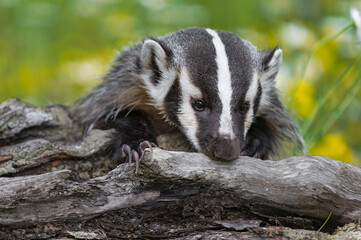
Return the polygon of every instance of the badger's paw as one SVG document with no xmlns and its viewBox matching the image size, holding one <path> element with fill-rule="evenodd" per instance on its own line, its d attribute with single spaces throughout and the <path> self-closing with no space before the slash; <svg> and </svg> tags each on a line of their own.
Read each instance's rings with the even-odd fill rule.
<svg viewBox="0 0 361 240">
<path fill-rule="evenodd" d="M 140 160 L 144 154 L 145 150 L 145 149 L 149 148 L 151 152 L 153 148 L 156 147 L 156 144 L 152 142 L 145 140 L 146 141 L 141 141 L 138 145 L 132 148 L 132 147 L 127 144 L 123 144 L 120 148 L 116 157 L 118 161 L 119 160 L 123 162 L 127 162 L 130 164 L 131 162 L 135 162 L 136 168 L 135 173 L 137 174 L 139 170 L 139 164 Z"/>
</svg>

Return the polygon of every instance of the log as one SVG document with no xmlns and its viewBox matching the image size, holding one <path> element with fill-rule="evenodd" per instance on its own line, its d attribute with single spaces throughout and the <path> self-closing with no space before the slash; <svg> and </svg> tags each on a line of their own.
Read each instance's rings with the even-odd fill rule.
<svg viewBox="0 0 361 240">
<path fill-rule="evenodd" d="M 293 157 L 279 161 L 264 161 L 247 157 L 240 158 L 230 163 L 212 161 L 202 154 L 166 151 L 156 148 L 151 152 L 147 151 L 141 162 L 139 174 L 135 175 L 133 165 L 122 164 L 105 176 L 100 177 L 81 183 L 70 180 L 70 170 L 64 170 L 33 176 L 6 178 L 0 178 L 0 207 L 2 211 L 0 218 L 0 224 L 7 225 L 25 223 L 31 220 L 37 222 L 48 222 L 71 219 L 82 219 L 113 210 L 165 201 L 170 202 L 176 202 L 186 197 L 201 193 L 209 194 L 216 191 L 226 195 L 231 194 L 233 198 L 226 203 L 238 208 L 248 208 L 250 212 L 258 216 L 270 218 L 274 216 L 283 217 L 292 216 L 297 217 L 299 222 L 309 219 L 323 221 L 331 211 L 333 217 L 328 224 L 337 226 L 343 225 L 361 217 L 361 168 L 345 163 L 324 157 L 311 156 L 307 157 Z M 47 204 L 33 204 L 41 200 Z"/>
<path fill-rule="evenodd" d="M 83 139 L 80 127 L 73 122 L 67 108 L 57 105 L 37 109 L 14 98 L 0 104 L 0 177 L 0 239 L 15 239 L 63 238 L 78 239 L 137 238 L 220 239 L 236 239 L 248 237 L 261 239 L 276 236 L 292 239 L 314 238 L 335 239 L 361 235 L 361 171 L 360 167 L 321 156 L 296 156 L 278 161 L 241 157 L 231 162 L 214 161 L 199 153 L 172 151 L 155 148 L 151 151 L 147 150 L 141 160 L 139 171 L 136 175 L 134 163 L 116 164 L 107 157 L 107 151 L 113 131 L 94 130 Z M 336 235 L 315 232 L 325 221 L 331 211 L 332 215 L 322 231 L 330 232 L 347 223 L 354 227 L 339 228 Z M 182 142 L 179 136 L 166 136 L 167 142 Z"/>
</svg>

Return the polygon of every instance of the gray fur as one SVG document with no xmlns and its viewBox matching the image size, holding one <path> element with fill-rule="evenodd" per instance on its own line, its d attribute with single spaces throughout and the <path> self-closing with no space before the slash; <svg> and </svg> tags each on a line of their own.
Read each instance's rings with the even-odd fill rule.
<svg viewBox="0 0 361 240">
<path fill-rule="evenodd" d="M 189 28 L 158 38 L 153 38 L 157 45 L 152 45 L 154 49 L 163 48 L 167 56 L 160 55 L 155 61 L 162 61 L 164 68 L 172 74 L 161 73 L 158 79 L 151 81 L 154 87 L 165 81 L 173 81 L 173 86 L 169 87 L 161 105 L 155 102 L 146 86 L 145 74 L 146 70 L 144 65 L 152 66 L 151 57 L 152 49 L 142 49 L 144 41 L 122 51 L 116 58 L 113 66 L 104 78 L 104 82 L 97 86 L 86 96 L 78 101 L 73 109 L 74 115 L 80 124 L 88 128 L 97 127 L 102 128 L 104 122 L 116 119 L 120 112 L 137 110 L 145 114 L 150 122 L 154 122 L 157 134 L 173 130 L 175 125 L 182 132 L 183 128 L 177 118 L 179 111 L 179 101 L 181 97 L 179 85 L 179 71 L 183 66 L 188 70 L 192 83 L 201 90 L 204 98 L 211 102 L 215 117 L 219 114 L 220 102 L 215 92 L 217 78 L 216 73 L 215 50 L 212 44 L 212 38 L 204 28 Z M 286 141 L 291 142 L 299 149 L 303 149 L 303 139 L 298 133 L 293 121 L 286 114 L 283 106 L 279 99 L 275 85 L 275 78 L 282 61 L 282 53 L 273 59 L 275 51 L 259 51 L 249 42 L 229 32 L 217 31 L 225 47 L 228 58 L 230 71 L 232 76 L 232 88 L 235 93 L 232 104 L 237 107 L 240 102 L 244 101 L 244 97 L 249 87 L 253 72 L 257 72 L 260 76 L 259 97 L 259 102 L 255 108 L 256 112 L 255 118 L 261 119 L 266 122 L 275 139 L 266 146 L 272 148 L 264 158 L 268 158 L 279 153 L 282 149 L 282 142 Z M 201 135 L 204 130 L 200 127 L 197 136 L 208 144 L 209 133 Z M 243 139 L 244 144 L 253 144 L 250 140 Z M 171 77 L 174 72 L 174 79 L 164 79 L 166 75 Z M 206 124 L 217 125 L 216 121 L 211 121 Z M 203 121 L 198 115 L 197 117 L 199 122 Z M 249 133 L 255 136 L 257 131 Z M 264 141 L 271 141 L 265 137 Z"/>
</svg>

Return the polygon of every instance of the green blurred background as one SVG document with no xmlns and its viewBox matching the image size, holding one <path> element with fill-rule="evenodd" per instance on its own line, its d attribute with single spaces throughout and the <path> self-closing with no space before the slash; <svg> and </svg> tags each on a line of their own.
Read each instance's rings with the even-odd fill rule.
<svg viewBox="0 0 361 240">
<path fill-rule="evenodd" d="M 88 92 L 92 86 L 101 82 L 101 76 L 105 74 L 114 55 L 125 46 L 138 41 L 147 36 L 157 36 L 191 26 L 207 27 L 231 31 L 248 40 L 261 48 L 271 48 L 278 44 L 282 46 L 284 54 L 284 62 L 278 77 L 278 85 L 286 105 L 292 110 L 305 138 L 311 154 L 320 154 L 351 163 L 361 165 L 361 94 L 357 91 L 350 100 L 350 90 L 360 86 L 358 74 L 361 67 L 359 63 L 343 78 L 341 83 L 332 89 L 332 85 L 347 67 L 351 63 L 355 60 L 360 52 L 360 45 L 357 40 L 355 29 L 350 29 L 333 41 L 328 43 L 313 55 L 303 76 L 302 69 L 313 47 L 323 38 L 338 31 L 351 22 L 350 7 L 361 9 L 361 1 L 299 0 L 290 1 L 282 0 L 245 0 L 241 1 L 231 0 L 198 0 L 192 1 L 180 0 L 16 0 L 0 0 L 0 102 L 14 96 L 38 106 L 42 106 L 53 103 L 72 105 L 76 99 Z M 323 97 L 329 93 L 324 105 L 320 107 Z M 344 99 L 347 103 L 346 107 L 342 104 Z M 327 121 L 334 116 L 334 121 Z M 305 127 L 309 122 L 311 127 Z"/>
</svg>

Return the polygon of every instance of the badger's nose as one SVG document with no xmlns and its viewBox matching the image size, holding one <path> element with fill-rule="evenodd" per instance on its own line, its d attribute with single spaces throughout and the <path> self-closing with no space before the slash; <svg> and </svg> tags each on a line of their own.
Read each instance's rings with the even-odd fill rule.
<svg viewBox="0 0 361 240">
<path fill-rule="evenodd" d="M 221 160 L 230 161 L 235 159 L 239 157 L 240 153 L 240 142 L 236 139 L 232 139 L 228 136 L 219 136 L 215 142 L 211 153 L 213 158 Z"/>
</svg>

